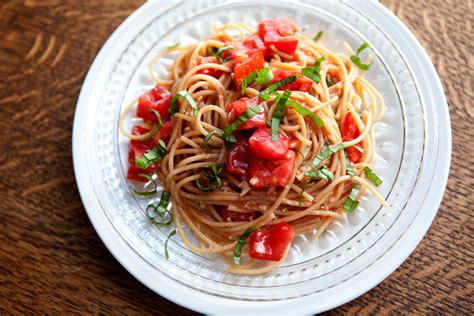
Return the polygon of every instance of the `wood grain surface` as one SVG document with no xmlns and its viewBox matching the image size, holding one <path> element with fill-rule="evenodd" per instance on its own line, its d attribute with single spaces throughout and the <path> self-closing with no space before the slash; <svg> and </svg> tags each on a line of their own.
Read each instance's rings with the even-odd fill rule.
<svg viewBox="0 0 474 316">
<path fill-rule="evenodd" d="M 111 255 L 101 242 L 88 219 L 78 194 L 73 172 L 71 146 L 72 121 L 79 92 L 86 73 L 101 46 L 119 24 L 140 5 L 140 1 L 118 0 L 86 1 L 38 0 L 10 1 L 0 0 L 0 310 L 0 314 L 33 313 L 59 314 L 69 313 L 146 314 L 193 313 L 158 296 L 134 279 Z M 387 0 L 382 2 L 408 25 L 427 50 L 441 77 L 448 99 L 452 122 L 453 142 L 452 166 L 447 190 L 438 214 L 424 239 L 405 263 L 376 288 L 347 304 L 329 312 L 329 314 L 372 314 L 427 313 L 472 314 L 474 310 L 473 219 L 474 191 L 473 126 L 474 122 L 473 89 L 474 59 L 473 15 L 473 1 L 437 1 Z"/>
</svg>

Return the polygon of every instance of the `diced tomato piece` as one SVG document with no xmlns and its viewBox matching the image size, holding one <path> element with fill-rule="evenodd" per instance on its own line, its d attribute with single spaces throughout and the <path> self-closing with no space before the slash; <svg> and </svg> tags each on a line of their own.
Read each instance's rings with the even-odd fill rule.
<svg viewBox="0 0 474 316">
<path fill-rule="evenodd" d="M 137 116 L 149 121 L 158 122 L 158 120 L 155 114 L 148 111 L 152 110 L 156 110 L 164 121 L 169 115 L 169 106 L 171 98 L 171 93 L 165 88 L 157 84 L 155 87 L 139 97 L 137 110 L 136 114 Z"/>
<path fill-rule="evenodd" d="M 249 165 L 250 161 L 249 148 L 248 150 L 249 145 L 247 140 L 243 137 L 239 137 L 233 147 L 227 158 L 226 171 L 233 174 L 240 175 L 244 175 L 249 174 Z"/>
<path fill-rule="evenodd" d="M 218 78 L 222 73 L 222 71 L 218 69 L 212 68 L 206 68 L 198 71 L 196 72 L 199 74 L 203 74 Z M 196 60 L 198 65 L 209 63 L 214 63 L 218 64 L 216 57 L 212 56 L 204 57 L 198 56 Z"/>
<path fill-rule="evenodd" d="M 312 80 L 293 71 L 288 71 L 280 69 L 277 69 L 273 70 L 273 76 L 274 76 L 272 80 L 268 85 L 272 84 L 275 82 L 279 81 L 288 77 L 295 74 L 298 74 L 298 80 L 285 86 L 278 89 L 279 90 L 283 90 L 298 91 L 307 92 L 311 89 L 313 82 Z"/>
<path fill-rule="evenodd" d="M 264 62 L 265 62 L 262 51 L 258 51 L 247 59 L 242 62 L 236 64 L 234 68 L 234 80 L 238 88 L 241 87 L 241 84 L 244 78 L 251 73 L 256 70 L 262 69 L 264 66 Z"/>
<path fill-rule="evenodd" d="M 152 139 L 150 139 L 146 141 L 135 140 L 131 140 L 129 146 L 128 162 L 129 164 L 128 168 L 127 179 L 130 180 L 142 182 L 147 182 L 147 179 L 139 176 L 140 173 L 151 174 L 154 170 L 153 165 L 146 169 L 141 169 L 135 165 L 135 158 L 141 158 L 146 153 L 150 151 L 154 148 L 154 143 Z M 138 125 L 137 125 L 132 128 L 132 135 L 142 135 L 150 131 L 149 130 Z"/>
<path fill-rule="evenodd" d="M 360 132 L 354 119 L 352 113 L 348 112 L 345 117 L 341 132 L 342 139 L 345 143 L 345 141 L 350 141 L 360 136 Z M 354 163 L 358 163 L 362 157 L 363 153 L 362 153 L 357 149 L 352 146 L 346 149 L 347 154 L 350 161 Z M 363 142 L 359 142 L 356 146 L 363 146 Z"/>
<path fill-rule="evenodd" d="M 295 52 L 298 44 L 298 39 L 292 35 L 296 33 L 298 29 L 296 24 L 292 20 L 286 19 L 278 19 L 274 20 L 265 20 L 260 22 L 258 26 L 258 33 L 260 37 L 263 41 L 266 46 L 269 47 L 273 45 L 279 50 L 284 53 L 291 55 Z"/>
<path fill-rule="evenodd" d="M 253 189 L 263 189 L 271 187 L 284 187 L 288 184 L 294 169 L 295 157 L 296 153 L 292 150 L 288 150 L 283 158 L 274 160 L 264 159 L 257 157 L 251 157 L 250 166 L 251 178 L 249 182 Z"/>
<path fill-rule="evenodd" d="M 152 138 L 155 144 L 158 144 L 159 140 L 159 139 L 163 140 L 167 145 L 172 135 L 172 125 L 171 121 L 166 121 L 160 129 L 156 134 L 152 136 Z"/>
<path fill-rule="evenodd" d="M 240 124 L 239 130 L 243 130 L 247 129 L 258 128 L 266 125 L 266 114 L 264 109 L 258 96 L 251 98 L 242 98 L 232 102 L 227 106 L 226 110 L 228 113 L 228 122 L 231 123 L 233 122 L 249 108 L 256 103 L 262 110 L 256 115 L 241 125 Z"/>
<path fill-rule="evenodd" d="M 278 132 L 277 138 L 279 139 L 275 142 L 272 138 L 272 131 L 268 128 L 258 128 L 249 139 L 249 148 L 252 154 L 258 157 L 266 159 L 278 159 L 283 157 L 287 151 L 289 147 L 289 141 L 288 137 L 279 133 Z"/>
<path fill-rule="evenodd" d="M 250 256 L 251 258 L 260 260 L 277 261 L 281 260 L 285 251 L 285 250 L 292 241 L 294 237 L 294 230 L 287 222 L 280 222 L 280 223 L 270 228 L 271 229 L 263 228 L 255 231 L 249 236 Z"/>
</svg>

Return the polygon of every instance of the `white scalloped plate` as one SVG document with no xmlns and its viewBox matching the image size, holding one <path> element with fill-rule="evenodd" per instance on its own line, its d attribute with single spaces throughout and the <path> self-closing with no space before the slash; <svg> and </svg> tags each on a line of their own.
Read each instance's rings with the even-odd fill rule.
<svg viewBox="0 0 474 316">
<path fill-rule="evenodd" d="M 209 0 L 167 3 L 163 1 L 155 1 L 144 4 L 117 29 L 101 50 L 87 76 L 78 102 L 74 124 L 73 151 L 75 171 L 80 193 L 89 216 L 100 237 L 119 262 L 140 281 L 161 295 L 177 303 L 200 312 L 215 313 L 256 311 L 275 312 L 286 311 L 308 313 L 320 312 L 344 303 L 360 295 L 378 283 L 401 264 L 423 237 L 437 211 L 446 183 L 450 164 L 451 142 L 449 115 L 444 94 L 436 72 L 423 49 L 406 27 L 381 5 L 375 2 L 345 2 L 319 1 L 316 5 L 305 1 L 247 2 Z M 152 227 L 144 215 L 144 206 L 150 201 L 136 198 L 128 191 L 125 179 L 128 141 L 118 132 L 118 117 L 123 107 L 153 85 L 146 67 L 156 52 L 178 42 L 183 44 L 204 38 L 210 34 L 211 26 L 233 21 L 241 21 L 255 27 L 260 19 L 285 16 L 294 19 L 308 36 L 324 30 L 323 44 L 333 50 L 342 51 L 342 41 L 348 41 L 354 48 L 364 41 L 370 42 L 375 56 L 373 66 L 366 76 L 382 94 L 387 105 L 383 120 L 376 125 L 376 157 L 373 168 L 385 180 L 379 190 L 391 207 L 383 209 L 369 194 L 364 198 L 358 211 L 343 221 L 338 221 L 315 242 L 306 236 L 298 236 L 288 258 L 280 267 L 269 273 L 257 276 L 238 276 L 225 273 L 223 262 L 216 257 L 197 255 L 191 252 L 176 238 L 170 241 L 170 261 L 163 257 L 163 244 L 168 232 Z"/>
</svg>

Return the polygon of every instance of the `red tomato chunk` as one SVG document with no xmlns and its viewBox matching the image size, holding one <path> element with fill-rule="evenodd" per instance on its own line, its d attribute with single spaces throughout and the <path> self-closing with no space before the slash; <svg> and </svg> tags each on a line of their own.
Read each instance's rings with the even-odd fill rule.
<svg viewBox="0 0 474 316">
<path fill-rule="evenodd" d="M 294 237 L 294 231 L 292 227 L 285 222 L 281 222 L 269 229 L 265 228 L 255 231 L 249 236 L 250 256 L 251 258 L 260 260 L 277 261 L 281 260 L 285 251 L 285 250 L 292 241 Z"/>
<path fill-rule="evenodd" d="M 275 20 L 265 20 L 260 22 L 258 26 L 258 33 L 260 37 L 263 41 L 266 46 L 269 47 L 273 44 L 277 50 L 290 55 L 295 52 L 298 44 L 298 39 L 293 36 L 298 30 L 297 26 L 294 21 L 287 19 L 277 19 Z"/>
<path fill-rule="evenodd" d="M 198 71 L 196 72 L 199 74 L 203 74 L 218 78 L 222 73 L 222 71 L 218 69 L 212 68 L 205 68 Z M 198 56 L 196 60 L 198 65 L 210 63 L 214 63 L 216 64 L 218 63 L 216 58 L 212 56 L 206 57 L 204 57 Z"/>
<path fill-rule="evenodd" d="M 158 120 L 155 114 L 148 111 L 153 110 L 158 112 L 163 120 L 167 118 L 169 114 L 169 107 L 170 101 L 172 97 L 170 92 L 165 88 L 157 84 L 155 87 L 139 97 L 137 110 L 136 114 L 137 116 L 149 121 L 158 122 Z"/>
<path fill-rule="evenodd" d="M 141 169 L 135 165 L 135 158 L 141 158 L 146 153 L 153 149 L 155 145 L 152 139 L 150 139 L 146 141 L 135 140 L 131 140 L 129 146 L 129 151 L 128 160 L 129 166 L 127 175 L 127 179 L 130 180 L 142 182 L 147 182 L 147 179 L 138 175 L 141 173 L 150 174 L 155 170 L 153 165 L 146 169 Z M 150 131 L 149 130 L 137 125 L 132 128 L 132 135 L 142 135 Z"/>
<path fill-rule="evenodd" d="M 261 109 L 261 111 L 256 115 L 249 120 L 242 124 L 239 128 L 239 130 L 251 129 L 260 127 L 265 126 L 266 122 L 265 120 L 266 118 L 265 110 L 261 104 L 258 96 L 248 99 L 250 98 L 242 98 L 232 102 L 227 106 L 226 110 L 228 113 L 228 122 L 231 123 L 233 122 L 249 108 L 254 104 L 258 104 Z"/>
<path fill-rule="evenodd" d="M 265 62 L 262 51 L 258 51 L 242 62 L 236 64 L 234 68 L 234 79 L 236 83 L 238 89 L 240 90 L 241 84 L 245 77 L 252 73 L 252 72 L 263 68 Z"/>
<path fill-rule="evenodd" d="M 294 74 L 298 74 L 298 80 L 285 86 L 278 89 L 279 90 L 283 90 L 298 91 L 307 92 L 311 89 L 313 82 L 312 80 L 293 71 L 287 71 L 280 69 L 275 69 L 274 71 L 273 69 L 273 74 L 274 78 L 273 79 L 268 85 L 269 85 L 286 78 Z"/>
<path fill-rule="evenodd" d="M 265 189 L 271 187 L 285 187 L 289 182 L 294 169 L 295 157 L 296 153 L 292 150 L 288 150 L 282 158 L 273 160 L 251 156 L 250 167 L 251 178 L 249 182 L 253 190 L 254 189 Z"/>
<path fill-rule="evenodd" d="M 249 144 L 247 140 L 243 137 L 239 137 L 233 148 L 229 154 L 227 160 L 226 171 L 233 174 L 240 175 L 245 175 L 249 173 L 249 167 L 250 159 L 248 149 Z"/>
<path fill-rule="evenodd" d="M 157 144 L 159 143 L 159 139 L 163 140 L 166 144 L 168 143 L 171 137 L 172 133 L 172 125 L 171 121 L 166 121 L 160 129 L 156 134 L 152 136 L 152 138 L 155 144 Z"/>
<path fill-rule="evenodd" d="M 360 132 L 354 119 L 352 114 L 350 112 L 346 114 L 343 125 L 341 131 L 342 141 L 344 142 L 353 140 L 360 136 Z M 358 163 L 362 157 L 363 153 L 362 153 L 357 149 L 353 146 L 346 148 L 347 155 L 350 161 L 354 163 Z M 362 147 L 364 143 L 360 142 L 356 145 Z"/>
<path fill-rule="evenodd" d="M 289 147 L 289 139 L 284 135 L 278 133 L 278 140 L 274 141 L 272 138 L 272 131 L 268 128 L 258 128 L 249 139 L 249 147 L 252 154 L 258 157 L 266 159 L 276 159 L 283 158 Z"/>
</svg>

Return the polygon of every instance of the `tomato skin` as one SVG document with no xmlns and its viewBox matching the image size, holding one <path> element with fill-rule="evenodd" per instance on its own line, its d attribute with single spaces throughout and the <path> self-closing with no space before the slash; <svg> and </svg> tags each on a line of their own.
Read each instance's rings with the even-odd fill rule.
<svg viewBox="0 0 474 316">
<path fill-rule="evenodd" d="M 273 83 L 286 78 L 292 75 L 297 74 L 298 74 L 298 80 L 285 86 L 278 89 L 279 90 L 285 90 L 296 91 L 309 92 L 312 86 L 313 82 L 312 80 L 306 77 L 301 75 L 296 72 L 283 70 L 281 69 L 275 69 L 274 71 L 273 69 L 273 74 L 274 78 L 272 80 L 268 85 L 273 84 Z"/>
<path fill-rule="evenodd" d="M 242 62 L 236 64 L 234 68 L 234 80 L 236 84 L 238 89 L 240 89 L 243 79 L 252 72 L 263 68 L 265 60 L 262 51 L 258 51 Z"/>
<path fill-rule="evenodd" d="M 298 30 L 297 26 L 292 20 L 286 19 L 276 19 L 274 20 L 265 20 L 261 21 L 258 25 L 258 33 L 260 37 L 263 41 L 266 46 L 269 47 L 273 45 L 279 50 L 284 53 L 291 55 L 295 52 L 298 44 L 298 39 L 293 36 Z"/>
<path fill-rule="evenodd" d="M 155 144 L 158 144 L 160 139 L 164 141 L 167 145 L 172 135 L 172 124 L 170 120 L 165 122 L 164 122 L 162 127 L 160 129 L 156 134 L 152 136 L 152 138 Z"/>
<path fill-rule="evenodd" d="M 149 110 L 156 110 L 164 121 L 169 115 L 169 107 L 170 101 L 172 97 L 171 93 L 165 88 L 157 84 L 154 88 L 146 92 L 146 93 L 139 97 L 136 115 L 148 121 L 159 122 L 155 114 L 149 112 Z"/>
<path fill-rule="evenodd" d="M 258 157 L 266 159 L 278 159 L 283 157 L 287 151 L 289 147 L 289 141 L 288 137 L 279 133 L 277 134 L 278 140 L 274 141 L 272 138 L 272 131 L 268 128 L 258 128 L 249 139 L 249 148 L 252 154 Z"/>
<path fill-rule="evenodd" d="M 140 173 L 151 174 L 154 170 L 153 165 L 146 169 L 141 169 L 135 165 L 135 158 L 141 158 L 146 153 L 153 149 L 155 145 L 152 139 L 145 141 L 135 140 L 131 140 L 129 146 L 128 163 L 129 163 L 127 175 L 127 179 L 140 182 L 147 182 L 147 179 L 139 176 Z M 142 135 L 150 131 L 149 130 L 138 125 L 137 125 L 132 128 L 132 135 Z"/>
<path fill-rule="evenodd" d="M 232 123 L 249 108 L 256 103 L 260 107 L 261 111 L 256 115 L 241 125 L 238 130 L 252 129 L 261 127 L 266 125 L 266 114 L 264 109 L 258 96 L 251 98 L 242 98 L 232 102 L 225 108 L 228 113 L 228 122 Z"/>
<path fill-rule="evenodd" d="M 213 68 L 207 68 L 197 71 L 198 74 L 203 74 L 211 76 L 217 78 L 221 76 L 222 72 L 221 70 Z M 205 57 L 199 56 L 198 56 L 196 60 L 198 65 L 209 63 L 213 63 L 218 64 L 216 57 L 212 56 Z"/>
<path fill-rule="evenodd" d="M 272 261 L 278 261 L 282 258 L 286 248 L 292 241 L 295 235 L 294 230 L 289 224 L 283 221 L 274 226 L 269 229 L 263 228 L 252 233 L 249 237 L 250 257 L 254 259 Z"/>
<path fill-rule="evenodd" d="M 249 175 L 249 166 L 250 162 L 249 151 L 249 144 L 247 140 L 242 137 L 238 137 L 237 140 L 227 158 L 226 171 L 233 174 L 240 175 Z"/>
<path fill-rule="evenodd" d="M 345 117 L 341 132 L 342 139 L 345 143 L 345 141 L 350 141 L 360 136 L 360 132 L 354 119 L 352 113 L 348 112 Z M 346 149 L 347 154 L 350 161 L 354 163 L 358 163 L 363 155 L 359 150 L 352 146 Z M 362 147 L 364 143 L 360 142 L 356 145 Z"/>
<path fill-rule="evenodd" d="M 285 154 L 283 158 L 271 160 L 252 156 L 250 162 L 250 170 L 251 178 L 249 182 L 251 187 L 256 190 L 265 189 L 271 187 L 285 187 L 289 182 L 294 169 L 295 159 L 296 153 L 292 150 L 288 150 Z"/>
</svg>

